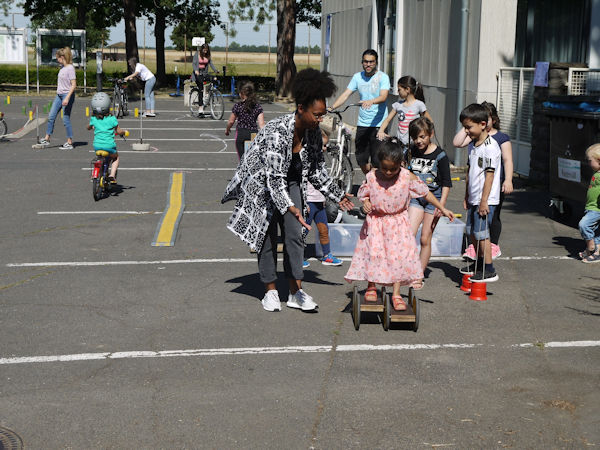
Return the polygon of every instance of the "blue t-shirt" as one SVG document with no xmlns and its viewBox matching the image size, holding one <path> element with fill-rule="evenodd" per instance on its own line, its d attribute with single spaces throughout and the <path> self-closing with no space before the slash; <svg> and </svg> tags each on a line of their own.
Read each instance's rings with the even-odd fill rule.
<svg viewBox="0 0 600 450">
<path fill-rule="evenodd" d="M 115 135 L 114 136 L 115 128 L 119 125 L 116 117 L 112 115 L 108 115 L 101 119 L 95 116 L 90 117 L 90 125 L 94 127 L 94 140 L 93 145 L 96 150 L 107 150 L 116 148 Z"/>
<path fill-rule="evenodd" d="M 389 90 L 391 86 L 388 75 L 383 72 L 378 70 L 373 76 L 367 77 L 363 71 L 355 74 L 352 78 L 347 88 L 353 91 L 359 90 L 360 100 L 372 100 L 379 96 L 381 90 Z M 380 127 L 387 114 L 386 102 L 378 104 L 374 104 L 368 109 L 360 108 L 359 113 L 359 119 L 357 125 L 367 127 Z"/>
</svg>

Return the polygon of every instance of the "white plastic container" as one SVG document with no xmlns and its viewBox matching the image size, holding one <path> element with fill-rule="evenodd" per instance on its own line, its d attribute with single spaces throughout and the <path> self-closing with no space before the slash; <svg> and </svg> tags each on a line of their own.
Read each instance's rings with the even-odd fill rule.
<svg viewBox="0 0 600 450">
<path fill-rule="evenodd" d="M 466 224 L 460 220 L 455 218 L 451 223 L 447 217 L 441 217 L 432 236 L 432 256 L 461 256 L 462 252 L 463 237 L 465 230 Z M 421 229 L 420 227 L 416 237 L 417 241 L 417 245 L 420 249 L 420 243 Z"/>
<path fill-rule="evenodd" d="M 445 217 L 441 217 L 432 236 L 432 256 L 461 256 L 462 252 L 463 237 L 466 224 L 457 218 L 452 223 Z M 352 256 L 360 234 L 361 224 L 329 223 L 329 230 L 331 252 L 335 256 Z M 317 257 L 323 256 L 322 248 L 318 240 L 318 232 L 311 231 L 315 237 L 315 252 Z M 419 229 L 416 239 L 418 248 L 420 248 L 420 239 L 421 229 Z"/>
<path fill-rule="evenodd" d="M 360 231 L 362 224 L 328 223 L 329 229 L 330 245 L 332 254 L 337 257 L 342 256 L 352 256 L 359 237 Z M 318 239 L 318 232 L 314 231 L 310 231 L 316 236 L 315 241 L 315 252 L 317 257 L 323 256 L 323 251 Z"/>
</svg>

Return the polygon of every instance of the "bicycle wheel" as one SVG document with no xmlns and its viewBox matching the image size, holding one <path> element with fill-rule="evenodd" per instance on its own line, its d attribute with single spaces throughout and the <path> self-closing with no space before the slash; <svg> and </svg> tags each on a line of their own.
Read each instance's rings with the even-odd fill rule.
<svg viewBox="0 0 600 450">
<path fill-rule="evenodd" d="M 341 181 L 340 180 L 341 185 L 340 187 L 347 193 L 351 192 L 353 187 L 353 174 L 354 176 L 352 164 L 348 156 L 344 155 L 342 160 Z"/>
<path fill-rule="evenodd" d="M 339 172 L 338 167 L 339 166 L 338 159 L 338 154 L 337 150 L 333 150 L 324 152 L 325 165 L 329 175 L 332 178 L 337 180 Z"/>
<path fill-rule="evenodd" d="M 211 91 L 209 102 L 210 107 L 211 115 L 214 120 L 221 120 L 224 114 L 224 102 L 222 94 L 216 89 Z"/>
<path fill-rule="evenodd" d="M 117 93 L 116 92 L 113 98 L 113 113 L 116 118 L 118 118 L 122 117 L 122 112 L 121 99 L 119 94 Z"/>
<path fill-rule="evenodd" d="M 128 105 L 128 95 L 126 91 L 124 89 L 122 92 L 122 113 L 123 115 L 127 115 L 129 114 Z"/>
<path fill-rule="evenodd" d="M 101 199 L 102 195 L 102 189 L 100 181 L 100 178 L 94 178 L 93 181 L 93 196 L 95 201 L 99 201 Z"/>
<path fill-rule="evenodd" d="M 193 116 L 199 116 L 199 92 L 197 88 L 193 88 L 190 90 L 189 97 L 189 103 L 190 111 Z"/>
<path fill-rule="evenodd" d="M 1 119 L 0 122 L 0 137 L 5 135 L 9 132 L 8 131 L 7 125 L 4 119 Z"/>
</svg>

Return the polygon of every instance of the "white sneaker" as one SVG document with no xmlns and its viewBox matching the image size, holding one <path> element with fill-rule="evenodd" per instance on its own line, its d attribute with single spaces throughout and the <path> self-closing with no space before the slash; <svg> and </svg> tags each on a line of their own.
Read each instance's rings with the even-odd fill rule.
<svg viewBox="0 0 600 450">
<path fill-rule="evenodd" d="M 312 297 L 300 289 L 294 294 L 289 293 L 287 304 L 288 307 L 300 309 L 304 311 L 308 311 L 316 309 L 319 306 L 314 302 Z"/>
<path fill-rule="evenodd" d="M 281 304 L 277 290 L 268 290 L 261 302 L 265 311 L 281 311 Z"/>
</svg>

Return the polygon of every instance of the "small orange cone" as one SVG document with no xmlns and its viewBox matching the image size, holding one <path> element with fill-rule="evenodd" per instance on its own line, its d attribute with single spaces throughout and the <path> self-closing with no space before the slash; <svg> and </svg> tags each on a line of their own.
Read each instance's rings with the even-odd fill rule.
<svg viewBox="0 0 600 450">
<path fill-rule="evenodd" d="M 471 274 L 463 274 L 462 279 L 462 284 L 461 282 L 460 290 L 465 292 L 470 294 L 471 290 L 472 283 L 470 280 Z"/>
<path fill-rule="evenodd" d="M 471 286 L 471 291 L 469 297 L 471 300 L 478 301 L 487 301 L 487 283 L 483 282 L 471 282 L 470 280 Z"/>
</svg>

